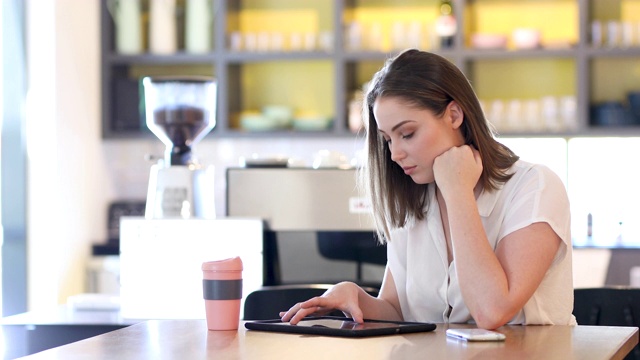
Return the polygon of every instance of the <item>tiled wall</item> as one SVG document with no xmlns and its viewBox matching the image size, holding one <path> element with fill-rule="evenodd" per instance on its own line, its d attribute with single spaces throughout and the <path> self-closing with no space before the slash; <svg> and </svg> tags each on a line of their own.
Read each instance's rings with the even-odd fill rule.
<svg viewBox="0 0 640 360">
<path fill-rule="evenodd" d="M 344 154 L 350 159 L 355 159 L 363 144 L 362 139 L 352 138 L 333 138 L 329 139 L 315 138 L 287 138 L 283 139 L 255 138 L 231 138 L 217 139 L 211 136 L 195 146 L 195 152 L 200 164 L 215 166 L 215 177 L 216 213 L 222 215 L 226 214 L 225 193 L 226 186 L 225 175 L 226 169 L 230 167 L 239 166 L 241 157 L 250 157 L 256 154 L 261 157 L 278 156 L 286 156 L 296 160 L 296 163 L 304 164 L 311 166 L 316 153 L 324 149 L 338 151 Z M 145 158 L 146 154 L 161 157 L 165 146 L 158 140 L 108 140 L 104 141 L 104 151 L 105 161 L 112 174 L 111 179 L 116 198 L 112 200 L 137 199 L 144 199 L 146 195 L 150 167 L 153 163 Z"/>
</svg>

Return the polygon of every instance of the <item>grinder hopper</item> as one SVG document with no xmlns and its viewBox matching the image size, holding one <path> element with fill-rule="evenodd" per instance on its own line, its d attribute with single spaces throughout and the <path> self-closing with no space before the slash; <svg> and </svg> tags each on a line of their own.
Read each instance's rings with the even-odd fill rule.
<svg viewBox="0 0 640 360">
<path fill-rule="evenodd" d="M 216 99 L 216 83 L 214 79 L 205 77 L 166 77 L 145 77 L 143 81 L 146 113 L 146 125 L 166 146 L 163 160 L 152 166 L 149 183 L 145 216 L 149 218 L 196 217 L 215 217 L 215 208 L 213 202 L 213 167 L 202 167 L 197 161 L 193 150 L 194 146 L 215 127 Z"/>
</svg>

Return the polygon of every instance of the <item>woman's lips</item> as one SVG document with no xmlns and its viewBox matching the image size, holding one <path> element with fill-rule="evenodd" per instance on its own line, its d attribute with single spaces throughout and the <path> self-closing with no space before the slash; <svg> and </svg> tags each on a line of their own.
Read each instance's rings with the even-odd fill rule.
<svg viewBox="0 0 640 360">
<path fill-rule="evenodd" d="M 411 174 L 416 168 L 416 166 L 411 166 L 407 167 L 403 167 L 403 168 L 405 175 L 411 175 Z"/>
</svg>

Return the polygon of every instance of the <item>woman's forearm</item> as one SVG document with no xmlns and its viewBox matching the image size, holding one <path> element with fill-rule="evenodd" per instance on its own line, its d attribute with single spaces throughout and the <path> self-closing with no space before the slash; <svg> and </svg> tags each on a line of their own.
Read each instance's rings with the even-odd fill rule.
<svg viewBox="0 0 640 360">
<path fill-rule="evenodd" d="M 510 302 L 509 286 L 505 272 L 489 243 L 477 209 L 473 191 L 453 193 L 446 202 L 450 229 L 450 234 L 458 279 L 462 295 L 471 314 L 478 325 L 482 327 L 493 328 L 501 326 L 518 312 Z"/>
</svg>

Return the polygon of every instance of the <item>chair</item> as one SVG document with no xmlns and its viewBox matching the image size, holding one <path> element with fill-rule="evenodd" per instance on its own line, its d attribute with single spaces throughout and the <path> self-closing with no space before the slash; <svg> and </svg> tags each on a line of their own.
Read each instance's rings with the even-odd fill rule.
<svg viewBox="0 0 640 360">
<path fill-rule="evenodd" d="M 579 288 L 574 290 L 574 308 L 573 313 L 579 325 L 623 326 L 640 327 L 640 288 L 618 287 L 605 287 L 601 288 Z M 629 353 L 625 359 L 633 359 L 640 360 L 640 344 Z"/>
<path fill-rule="evenodd" d="M 244 320 L 262 320 L 275 319 L 279 318 L 279 312 L 287 310 L 296 303 L 304 301 L 316 296 L 320 296 L 333 285 L 326 284 L 303 284 L 299 285 L 288 285 L 266 286 L 256 290 L 247 295 L 244 304 Z M 362 288 L 373 296 L 377 296 L 378 289 L 366 287 Z M 343 316 L 342 312 L 336 311 L 328 315 Z"/>
<path fill-rule="evenodd" d="M 386 246 L 380 244 L 376 239 L 373 232 L 369 231 L 319 231 L 317 234 L 317 243 L 320 254 L 326 258 L 336 260 L 355 261 L 357 266 L 356 271 L 356 283 L 367 286 L 380 287 L 380 283 L 368 284 L 364 282 L 362 271 L 363 264 L 367 263 L 381 265 L 386 265 L 387 259 Z"/>
</svg>

